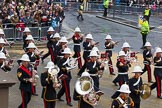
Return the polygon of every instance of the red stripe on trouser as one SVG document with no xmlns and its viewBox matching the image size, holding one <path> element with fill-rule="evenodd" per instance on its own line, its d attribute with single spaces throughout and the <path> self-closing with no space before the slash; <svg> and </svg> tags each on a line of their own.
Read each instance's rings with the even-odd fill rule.
<svg viewBox="0 0 162 108">
<path fill-rule="evenodd" d="M 25 91 L 21 90 L 22 100 L 22 108 L 25 108 L 25 104 L 24 102 L 25 98 L 24 100 L 25 96 L 24 98 L 24 92 Z"/>
<path fill-rule="evenodd" d="M 119 85 L 120 87 L 123 83 L 123 81 L 119 81 Z"/>
<path fill-rule="evenodd" d="M 152 80 L 151 73 L 151 69 L 150 65 L 146 65 L 146 69 L 148 73 L 148 81 L 151 81 Z"/>
<path fill-rule="evenodd" d="M 49 48 L 51 56 L 51 61 L 54 62 L 54 55 L 52 49 L 53 48 Z"/>
<path fill-rule="evenodd" d="M 110 73 L 111 75 L 114 71 L 111 59 L 109 56 L 109 61 L 108 64 Z"/>
<path fill-rule="evenodd" d="M 71 102 L 69 98 L 69 92 L 67 87 L 66 80 L 62 81 L 64 82 L 65 92 L 66 97 L 67 101 L 67 103 Z"/>
<path fill-rule="evenodd" d="M 82 67 L 82 63 L 81 59 L 80 52 L 76 52 L 78 60 L 78 67 L 81 68 Z"/>
<path fill-rule="evenodd" d="M 45 99 L 44 102 L 44 108 L 47 108 Z"/>
<path fill-rule="evenodd" d="M 161 81 L 159 77 L 157 76 L 155 76 L 157 85 L 157 97 L 160 97 L 161 95 Z"/>
<path fill-rule="evenodd" d="M 35 92 L 35 88 L 32 84 L 32 94 L 36 93 Z"/>
</svg>

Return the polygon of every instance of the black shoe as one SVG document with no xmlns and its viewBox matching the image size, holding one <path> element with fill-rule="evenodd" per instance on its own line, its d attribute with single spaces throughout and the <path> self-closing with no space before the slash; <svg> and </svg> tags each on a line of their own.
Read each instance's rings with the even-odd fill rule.
<svg viewBox="0 0 162 108">
<path fill-rule="evenodd" d="M 69 106 L 72 107 L 73 105 L 71 102 L 66 104 Z"/>
<path fill-rule="evenodd" d="M 44 62 L 43 57 L 42 59 L 41 57 L 42 65 Z"/>
<path fill-rule="evenodd" d="M 60 98 L 57 100 L 61 101 L 65 101 L 63 99 Z"/>
<path fill-rule="evenodd" d="M 156 98 L 162 99 L 162 96 L 158 97 Z"/>
<path fill-rule="evenodd" d="M 38 96 L 38 94 L 34 93 L 36 94 L 31 94 L 34 96 Z"/>
<path fill-rule="evenodd" d="M 111 73 L 111 75 L 116 75 L 113 73 Z"/>
</svg>

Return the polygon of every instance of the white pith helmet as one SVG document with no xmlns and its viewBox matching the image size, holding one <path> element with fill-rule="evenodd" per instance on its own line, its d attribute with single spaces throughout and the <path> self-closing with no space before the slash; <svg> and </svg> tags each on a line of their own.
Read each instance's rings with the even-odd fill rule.
<svg viewBox="0 0 162 108">
<path fill-rule="evenodd" d="M 6 43 L 3 38 L 0 38 L 0 44 L 5 44 Z"/>
<path fill-rule="evenodd" d="M 128 42 L 124 42 L 122 48 L 130 48 L 130 46 Z"/>
<path fill-rule="evenodd" d="M 124 85 L 121 85 L 120 89 L 116 91 L 118 91 L 124 93 L 129 93 L 127 94 L 131 93 L 131 92 L 128 85 L 126 84 L 122 84 Z"/>
<path fill-rule="evenodd" d="M 119 56 L 125 56 L 125 52 L 124 51 L 120 51 L 118 55 Z"/>
<path fill-rule="evenodd" d="M 61 53 L 64 54 L 72 54 L 71 50 L 69 49 L 71 48 L 65 48 L 63 52 Z"/>
<path fill-rule="evenodd" d="M 90 34 L 87 34 L 85 38 L 88 39 L 93 39 L 92 34 L 88 33 Z"/>
<path fill-rule="evenodd" d="M 90 77 L 90 74 L 87 72 L 83 72 L 81 76 L 81 77 L 85 76 Z"/>
<path fill-rule="evenodd" d="M 3 29 L 0 29 L 0 34 L 4 35 L 4 33 Z"/>
<path fill-rule="evenodd" d="M 99 52 L 99 51 L 98 47 L 93 47 L 92 50 Z"/>
<path fill-rule="evenodd" d="M 110 37 L 112 36 L 108 34 L 105 39 L 113 39 Z"/>
<path fill-rule="evenodd" d="M 132 72 L 135 73 L 142 73 L 143 72 L 140 66 L 135 66 Z"/>
<path fill-rule="evenodd" d="M 81 31 L 79 27 L 76 27 L 75 30 L 75 32 L 79 32 L 80 34 Z"/>
<path fill-rule="evenodd" d="M 24 40 L 33 40 L 35 39 L 31 36 L 33 35 L 27 35 L 26 39 Z"/>
<path fill-rule="evenodd" d="M 147 47 L 148 46 L 152 46 L 150 42 L 146 42 L 144 46 Z"/>
<path fill-rule="evenodd" d="M 60 37 L 59 33 L 55 33 L 52 37 L 53 38 L 60 38 Z"/>
<path fill-rule="evenodd" d="M 52 28 L 54 27 L 49 27 L 47 31 L 47 32 L 51 31 L 53 32 L 56 31 Z"/>
<path fill-rule="evenodd" d="M 99 56 L 95 50 L 93 50 L 91 51 L 89 56 L 92 57 L 92 56 L 95 57 Z"/>
<path fill-rule="evenodd" d="M 162 53 L 162 49 L 159 47 L 157 47 L 155 53 Z"/>
<path fill-rule="evenodd" d="M 22 61 L 28 61 L 29 63 L 30 60 L 28 55 L 27 54 L 23 54 L 21 58 L 19 59 Z"/>
<path fill-rule="evenodd" d="M 30 43 L 29 43 L 27 48 L 36 48 L 35 44 L 32 42 Z"/>
<path fill-rule="evenodd" d="M 4 53 L 2 52 L 0 52 L 0 59 L 6 59 L 6 57 Z"/>
<path fill-rule="evenodd" d="M 25 27 L 24 31 L 22 32 L 31 32 L 29 28 L 30 27 Z"/>
<path fill-rule="evenodd" d="M 49 61 L 46 66 L 47 67 L 43 67 L 47 69 L 51 67 L 54 68 L 54 63 L 51 61 Z"/>
<path fill-rule="evenodd" d="M 66 42 L 67 43 L 68 42 L 66 38 L 67 37 L 60 37 L 62 38 L 58 41 L 61 42 Z"/>
</svg>

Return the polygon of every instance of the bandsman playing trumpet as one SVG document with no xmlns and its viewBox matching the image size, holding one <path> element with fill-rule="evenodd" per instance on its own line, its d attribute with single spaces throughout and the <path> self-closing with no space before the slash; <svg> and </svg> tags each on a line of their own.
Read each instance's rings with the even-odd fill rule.
<svg viewBox="0 0 162 108">
<path fill-rule="evenodd" d="M 111 59 L 112 55 L 112 49 L 113 49 L 115 45 L 117 45 L 118 42 L 116 42 L 112 41 L 112 39 L 110 35 L 108 34 L 105 39 L 105 46 L 106 52 L 105 52 L 107 57 L 108 57 L 109 62 L 108 63 L 109 71 L 111 75 L 115 75 L 114 72 L 112 61 Z"/>
<path fill-rule="evenodd" d="M 99 56 L 95 50 L 92 50 L 90 53 L 89 58 L 90 56 L 90 61 L 86 63 L 86 70 L 90 75 L 94 82 L 94 87 L 95 85 L 98 89 L 99 87 L 99 74 L 100 70 L 104 70 L 104 64 L 97 61 L 97 57 Z"/>
<path fill-rule="evenodd" d="M 133 76 L 130 80 L 129 78 L 129 84 L 130 92 L 131 90 L 130 96 L 134 102 L 134 108 L 140 108 L 140 104 L 141 98 L 140 100 L 140 95 L 143 91 L 141 89 L 142 83 L 143 85 L 142 77 L 140 77 L 142 72 L 143 72 L 140 66 L 135 66 L 133 72 L 134 74 L 135 72 L 134 78 Z"/>
<path fill-rule="evenodd" d="M 76 82 L 74 90 L 73 99 L 76 101 L 78 101 L 78 108 L 95 108 L 93 107 L 97 105 L 100 98 L 104 93 L 94 86 L 93 79 L 91 78 L 89 73 L 87 72 L 83 72 L 80 78 L 78 78 L 77 82 Z"/>
<path fill-rule="evenodd" d="M 148 82 L 153 83 L 152 79 L 151 75 L 152 77 L 151 70 L 151 66 L 150 66 L 153 61 L 153 56 L 151 50 L 151 46 L 150 42 L 146 42 L 144 46 L 143 56 L 144 60 L 144 66 L 143 73 L 142 74 L 146 72 L 147 70 L 148 76 Z"/>
<path fill-rule="evenodd" d="M 156 82 L 151 85 L 151 89 L 152 91 L 155 87 L 157 90 L 157 98 L 158 98 L 162 99 L 161 92 L 161 86 L 162 72 L 162 55 L 161 57 L 162 53 L 162 49 L 158 47 L 157 47 L 155 52 L 154 63 L 154 75 Z"/>
<path fill-rule="evenodd" d="M 64 58 L 61 58 L 58 62 L 58 64 L 57 64 L 60 69 L 60 71 L 58 75 L 59 79 L 61 79 L 62 83 L 62 87 L 58 93 L 57 95 L 57 99 L 60 101 L 64 101 L 60 98 L 64 95 L 65 92 L 66 97 L 67 105 L 72 107 L 73 106 L 71 102 L 70 89 L 70 81 L 72 77 L 71 74 L 69 64 L 68 66 L 69 60 L 71 58 L 69 58 L 72 53 L 71 52 L 70 48 L 65 48 L 63 52 L 62 51 L 63 57 Z"/>
<path fill-rule="evenodd" d="M 54 80 L 49 71 L 55 67 L 53 62 L 49 61 L 51 62 L 48 62 L 46 67 L 44 68 L 48 69 L 43 73 L 41 73 L 41 84 L 43 88 L 42 92 L 42 96 L 41 97 L 43 98 L 44 104 L 44 108 L 55 108 L 56 104 L 56 90 L 54 90 L 58 87 L 57 86 L 53 84 L 57 83 L 52 80 Z M 56 72 L 56 77 L 54 78 L 57 78 L 57 74 Z"/>
<path fill-rule="evenodd" d="M 78 67 L 80 70 L 82 66 L 81 55 L 80 54 L 81 50 L 80 45 L 83 40 L 83 36 L 79 33 L 81 33 L 81 31 L 79 27 L 76 27 L 75 30 L 75 32 L 72 38 L 73 40 L 74 46 L 73 51 L 74 49 L 74 53 L 73 57 L 76 58 L 77 58 L 78 62 Z"/>
<path fill-rule="evenodd" d="M 134 108 L 134 103 L 132 99 L 129 95 L 131 92 L 128 85 L 127 84 L 123 84 L 123 86 L 122 84 L 119 90 L 116 90 L 120 92 L 120 95 L 115 99 L 113 101 L 111 105 L 111 108 Z"/>
<path fill-rule="evenodd" d="M 8 61 L 8 63 L 4 60 L 6 60 L 6 57 L 4 53 L 2 52 L 0 52 L 0 70 L 1 68 L 4 72 L 11 71 L 10 65 Z"/>
<path fill-rule="evenodd" d="M 32 87 L 33 80 L 32 75 L 32 68 L 29 64 L 30 60 L 29 61 L 29 56 L 26 54 L 24 54 L 20 59 L 21 63 L 21 67 L 20 65 L 19 68 L 17 70 L 17 76 L 20 82 L 20 84 L 19 88 L 21 92 L 22 99 L 22 103 L 20 104 L 18 108 L 27 108 L 28 103 L 30 102 L 33 88 Z"/>
</svg>

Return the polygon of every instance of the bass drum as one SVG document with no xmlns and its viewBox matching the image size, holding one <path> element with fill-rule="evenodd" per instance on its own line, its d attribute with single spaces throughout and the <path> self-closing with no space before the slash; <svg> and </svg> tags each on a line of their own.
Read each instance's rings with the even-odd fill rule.
<svg viewBox="0 0 162 108">
<path fill-rule="evenodd" d="M 151 89 L 149 84 L 144 84 L 140 87 L 141 93 L 140 95 L 142 99 L 146 99 L 150 97 L 151 93 Z"/>
</svg>

